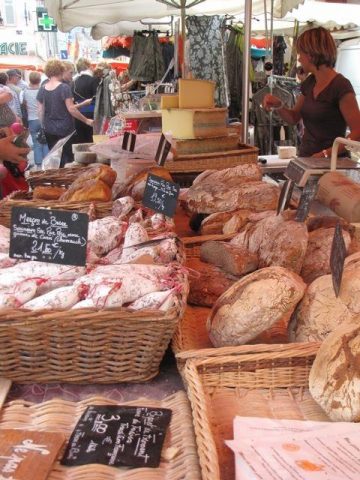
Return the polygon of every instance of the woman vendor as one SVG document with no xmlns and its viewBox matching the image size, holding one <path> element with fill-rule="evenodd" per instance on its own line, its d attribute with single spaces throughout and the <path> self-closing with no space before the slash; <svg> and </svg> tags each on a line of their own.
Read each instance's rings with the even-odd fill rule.
<svg viewBox="0 0 360 480">
<path fill-rule="evenodd" d="M 301 85 L 301 92 L 294 107 L 290 109 L 285 107 L 279 98 L 269 94 L 264 97 L 263 105 L 266 110 L 275 109 L 284 121 L 290 124 L 296 124 L 302 119 L 305 127 L 303 137 L 299 149 L 299 157 L 330 157 L 333 142 L 336 137 L 345 137 L 347 126 L 350 130 L 349 138 L 353 140 L 360 140 L 360 113 L 353 88 L 349 80 L 334 70 L 337 52 L 335 43 L 329 32 L 320 26 L 303 32 L 299 37 L 296 44 L 298 55 L 298 60 L 305 73 L 309 74 Z M 344 153 L 344 147 L 339 145 L 339 154 Z"/>
</svg>

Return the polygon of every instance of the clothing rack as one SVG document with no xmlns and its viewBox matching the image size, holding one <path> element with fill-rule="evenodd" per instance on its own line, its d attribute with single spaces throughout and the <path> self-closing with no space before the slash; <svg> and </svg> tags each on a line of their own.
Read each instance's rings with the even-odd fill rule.
<svg viewBox="0 0 360 480">
<path fill-rule="evenodd" d="M 277 75 L 270 75 L 268 81 L 269 83 L 270 76 L 271 78 L 276 81 L 272 84 L 274 85 L 278 82 L 283 84 L 287 84 L 295 86 L 297 86 L 297 83 L 296 78 L 292 77 Z"/>
</svg>

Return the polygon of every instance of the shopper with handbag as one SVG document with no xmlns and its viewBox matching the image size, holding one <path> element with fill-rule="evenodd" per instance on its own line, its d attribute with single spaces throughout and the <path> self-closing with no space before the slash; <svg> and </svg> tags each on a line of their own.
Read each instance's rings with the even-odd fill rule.
<svg viewBox="0 0 360 480">
<path fill-rule="evenodd" d="M 39 112 L 39 117 L 44 128 L 49 148 L 52 149 L 58 141 L 70 135 L 75 131 L 74 118 L 81 121 L 92 128 L 93 120 L 87 118 L 78 111 L 74 104 L 73 97 L 70 87 L 62 82 L 64 66 L 60 60 L 54 59 L 48 61 L 45 66 L 45 73 L 50 80 L 40 88 L 37 97 Z M 72 146 L 71 137 L 63 147 L 61 162 L 59 167 L 64 167 L 65 164 L 73 161 Z"/>
<path fill-rule="evenodd" d="M 39 118 L 37 102 L 36 98 L 40 88 L 41 77 L 40 73 L 34 71 L 29 74 L 29 87 L 25 88 L 23 95 L 23 99 L 24 109 L 26 109 L 30 134 L 33 142 L 34 160 L 35 167 L 39 169 L 41 168 L 43 158 L 46 156 L 49 151 L 45 136 L 44 135 Z"/>
</svg>

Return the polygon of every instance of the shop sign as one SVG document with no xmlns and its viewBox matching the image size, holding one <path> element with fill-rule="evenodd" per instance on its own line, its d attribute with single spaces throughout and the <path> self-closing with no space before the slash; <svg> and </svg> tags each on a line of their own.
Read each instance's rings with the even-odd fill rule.
<svg viewBox="0 0 360 480">
<path fill-rule="evenodd" d="M 57 26 L 53 18 L 49 16 L 47 11 L 45 8 L 41 7 L 37 7 L 36 11 L 37 17 L 37 23 L 38 31 L 41 32 L 56 32 L 58 31 Z"/>
<path fill-rule="evenodd" d="M 0 55 L 24 55 L 24 56 L 28 55 L 27 48 L 27 42 L 9 42 L 11 43 L 3 42 L 5 43 L 0 43 Z"/>
</svg>

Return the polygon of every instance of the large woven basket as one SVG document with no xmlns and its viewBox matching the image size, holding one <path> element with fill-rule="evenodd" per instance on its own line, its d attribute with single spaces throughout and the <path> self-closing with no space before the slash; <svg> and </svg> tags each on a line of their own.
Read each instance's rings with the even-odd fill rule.
<svg viewBox="0 0 360 480">
<path fill-rule="evenodd" d="M 80 173 L 83 173 L 85 166 L 81 167 L 76 167 L 56 169 L 51 169 L 43 171 L 38 171 L 30 172 L 26 179 L 32 189 L 38 186 L 48 185 L 50 186 L 67 187 L 75 180 L 77 179 Z"/>
<path fill-rule="evenodd" d="M 185 308 L 188 288 L 184 278 L 184 287 L 179 295 L 178 307 L 166 312 L 150 310 L 132 312 L 124 308 L 120 308 L 104 310 L 86 309 L 54 311 L 46 310 L 31 311 L 22 309 L 0 310 L 0 377 L 5 377 L 20 383 L 44 382 L 95 383 L 106 383 L 146 381 L 157 375 L 161 361 Z"/>
<path fill-rule="evenodd" d="M 89 210 L 90 205 L 94 205 L 96 218 L 102 218 L 111 214 L 112 206 L 112 202 L 94 202 L 90 201 L 86 202 L 61 202 L 57 200 L 45 200 L 33 199 L 31 193 L 18 191 L 0 201 L 0 224 L 10 228 L 11 214 L 12 207 L 41 208 L 55 209 L 60 210 L 75 211 L 87 213 Z"/>
<path fill-rule="evenodd" d="M 308 380 L 310 369 L 319 346 L 318 342 L 309 344 L 265 345 L 227 348 L 226 355 L 198 359 L 194 358 L 187 361 L 184 371 L 188 389 L 188 394 L 192 407 L 195 432 L 203 480 L 234 480 L 234 457 L 232 452 L 223 442 L 233 438 L 233 417 L 238 416 L 250 416 L 285 419 L 316 420 L 329 420 L 312 398 L 308 390 Z"/>
<path fill-rule="evenodd" d="M 166 435 L 162 453 L 162 459 L 159 468 L 139 468 L 129 469 L 124 467 L 118 468 L 102 465 L 93 464 L 75 467 L 68 467 L 60 465 L 61 452 L 47 480 L 200 480 L 201 476 L 197 456 L 189 404 L 184 392 L 178 392 L 173 395 L 162 400 L 138 399 L 121 405 L 148 406 L 159 408 L 168 408 L 172 410 L 172 418 Z M 0 415 L 0 429 L 17 429 L 56 432 L 62 433 L 69 438 L 80 416 L 89 405 L 117 405 L 117 402 L 101 397 L 94 397 L 77 403 L 56 399 L 39 404 L 34 404 L 20 400 L 13 401 L 5 406 Z M 29 472 L 29 479 L 33 478 Z"/>
</svg>

